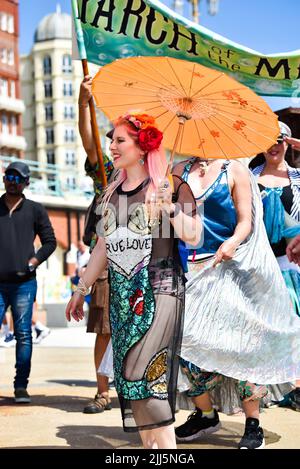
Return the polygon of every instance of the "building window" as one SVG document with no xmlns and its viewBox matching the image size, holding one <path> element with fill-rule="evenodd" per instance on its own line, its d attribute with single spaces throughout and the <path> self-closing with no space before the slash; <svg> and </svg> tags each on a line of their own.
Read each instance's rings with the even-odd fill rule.
<svg viewBox="0 0 300 469">
<path fill-rule="evenodd" d="M 14 65 L 14 51 L 13 49 L 9 49 L 8 52 L 8 61 L 7 59 L 8 65 Z"/>
<path fill-rule="evenodd" d="M 65 128 L 65 132 L 64 139 L 65 143 L 72 142 L 76 141 L 75 140 L 75 132 L 74 128 Z"/>
<path fill-rule="evenodd" d="M 51 104 L 46 104 L 45 107 L 45 120 L 48 121 L 52 121 L 53 119 L 53 105 Z"/>
<path fill-rule="evenodd" d="M 64 108 L 64 119 L 73 119 L 75 118 L 75 114 L 74 107 L 73 105 L 65 105 Z"/>
<path fill-rule="evenodd" d="M 52 128 L 46 128 L 46 144 L 53 144 L 54 142 L 54 129 Z"/>
<path fill-rule="evenodd" d="M 0 78 L 0 96 L 7 97 L 8 95 L 8 80 Z"/>
<path fill-rule="evenodd" d="M 11 134 L 13 135 L 17 135 L 17 119 L 15 115 L 12 115 L 11 118 Z"/>
<path fill-rule="evenodd" d="M 0 28 L 2 31 L 6 31 L 9 33 L 14 33 L 14 18 L 12 15 L 2 12 L 0 12 Z"/>
<path fill-rule="evenodd" d="M 15 81 L 10 81 L 10 94 L 11 98 L 15 98 L 16 96 L 16 86 Z"/>
<path fill-rule="evenodd" d="M 8 60 L 7 55 L 7 49 L 5 48 L 1 48 L 0 51 L 0 59 L 2 63 L 6 64 Z"/>
<path fill-rule="evenodd" d="M 7 18 L 7 31 L 10 33 L 14 33 L 14 17 L 12 15 L 8 15 Z"/>
<path fill-rule="evenodd" d="M 55 162 L 55 152 L 52 150 L 48 150 L 46 154 L 47 158 L 47 164 L 53 164 L 54 166 Z"/>
<path fill-rule="evenodd" d="M 71 73 L 72 71 L 72 62 L 71 55 L 69 54 L 65 54 L 62 59 L 62 72 L 65 73 Z"/>
<path fill-rule="evenodd" d="M 53 97 L 52 96 L 52 82 L 49 80 L 48 80 L 44 82 L 44 86 L 45 98 Z"/>
<path fill-rule="evenodd" d="M 47 176 L 48 185 L 48 189 L 52 191 L 56 191 L 56 176 L 53 174 L 51 174 Z"/>
<path fill-rule="evenodd" d="M 51 57 L 47 55 L 47 56 L 44 57 L 43 62 L 43 67 L 44 75 L 48 75 L 52 73 L 52 64 Z"/>
<path fill-rule="evenodd" d="M 76 181 L 75 177 L 71 176 L 70 176 L 66 178 L 67 187 L 72 190 L 74 190 L 76 187 Z"/>
<path fill-rule="evenodd" d="M 73 87 L 72 82 L 64 82 L 63 85 L 63 95 L 66 96 L 73 96 Z"/>
<path fill-rule="evenodd" d="M 6 13 L 2 12 L 0 14 L 0 29 L 3 31 L 7 31 L 8 27 L 8 15 Z"/>
<path fill-rule="evenodd" d="M 2 134 L 8 134 L 9 132 L 8 120 L 8 116 L 6 114 L 2 114 L 1 119 L 1 125 L 2 129 L 1 127 Z"/>
<path fill-rule="evenodd" d="M 75 152 L 71 151 L 67 151 L 65 154 L 65 164 L 68 165 L 73 165 L 73 167 L 76 163 L 75 154 Z"/>
</svg>

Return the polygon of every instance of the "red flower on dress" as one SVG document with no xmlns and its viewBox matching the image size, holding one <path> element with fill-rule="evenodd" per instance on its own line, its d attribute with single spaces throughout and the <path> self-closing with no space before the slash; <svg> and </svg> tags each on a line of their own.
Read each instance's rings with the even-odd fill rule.
<svg viewBox="0 0 300 469">
<path fill-rule="evenodd" d="M 138 289 L 137 289 L 133 295 L 129 298 L 129 302 L 131 309 L 132 307 L 133 312 L 139 316 L 140 316 L 143 314 L 144 308 L 144 298 L 142 290 Z"/>
<path fill-rule="evenodd" d="M 163 133 L 157 129 L 158 128 L 151 126 L 146 127 L 148 128 L 141 129 L 138 133 L 138 139 L 139 145 L 142 150 L 146 152 L 150 152 L 151 151 L 156 150 L 159 148 L 163 138 Z"/>
</svg>

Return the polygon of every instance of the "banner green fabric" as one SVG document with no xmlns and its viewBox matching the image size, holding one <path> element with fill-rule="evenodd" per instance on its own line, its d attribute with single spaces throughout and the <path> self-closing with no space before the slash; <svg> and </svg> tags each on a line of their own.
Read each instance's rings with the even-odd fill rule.
<svg viewBox="0 0 300 469">
<path fill-rule="evenodd" d="M 75 49 L 78 56 L 77 58 L 83 59 L 87 59 L 85 44 L 81 22 L 79 17 L 78 8 L 78 4 L 77 0 L 71 0 L 73 19 L 72 31 L 73 49 L 73 55 L 74 53 Z M 76 41 L 74 45 L 74 42 L 74 34 L 76 34 Z"/>
<path fill-rule="evenodd" d="M 205 66 L 223 71 L 261 95 L 293 97 L 300 95 L 300 50 L 287 53 L 265 55 L 242 46 L 216 34 L 180 16 L 158 1 L 148 0 L 72 0 L 78 10 L 77 19 L 75 14 L 75 25 L 80 57 L 83 58 L 86 50 L 87 60 L 101 66 L 120 58 L 136 56 L 168 56 L 197 62 Z"/>
</svg>

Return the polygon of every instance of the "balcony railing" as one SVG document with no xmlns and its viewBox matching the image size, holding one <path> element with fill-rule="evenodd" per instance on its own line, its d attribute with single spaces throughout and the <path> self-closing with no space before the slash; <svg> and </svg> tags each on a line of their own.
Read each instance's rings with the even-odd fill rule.
<svg viewBox="0 0 300 469">
<path fill-rule="evenodd" d="M 11 148 L 11 149 L 24 151 L 25 150 L 27 145 L 26 144 L 25 138 L 22 136 L 12 134 L 8 133 L 0 133 L 0 148 L 2 147 Z"/>
<path fill-rule="evenodd" d="M 0 109 L 12 112 L 19 113 L 24 113 L 25 109 L 25 106 L 23 101 L 19 99 L 14 98 L 5 96 L 0 96 Z"/>
<path fill-rule="evenodd" d="M 56 164 L 45 164 L 35 161 L 22 159 L 22 162 L 26 163 L 30 169 L 30 184 L 29 189 L 32 194 L 46 196 L 60 197 L 69 200 L 74 196 L 89 199 L 94 195 L 92 182 L 91 178 L 85 175 L 84 172 L 80 173 L 75 169 L 71 170 L 67 168 L 60 169 Z M 4 172 L 7 166 L 14 161 L 19 161 L 18 158 L 9 156 L 0 156 L 0 174 Z M 0 191 L 5 189 L 2 178 L 0 178 Z M 74 181 L 75 185 L 68 183 L 67 178 Z"/>
</svg>

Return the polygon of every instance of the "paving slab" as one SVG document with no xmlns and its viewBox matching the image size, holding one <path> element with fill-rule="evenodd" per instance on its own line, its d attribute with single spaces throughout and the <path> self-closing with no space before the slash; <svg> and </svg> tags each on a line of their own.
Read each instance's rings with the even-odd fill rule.
<svg viewBox="0 0 300 469">
<path fill-rule="evenodd" d="M 33 346 L 32 370 L 28 390 L 32 398 L 32 403 L 28 405 L 16 405 L 13 400 L 13 387 L 15 352 L 14 348 L 0 349 L 0 448 L 69 448 L 118 449 L 141 448 L 139 435 L 123 432 L 119 407 L 115 389 L 111 390 L 113 409 L 99 414 L 83 414 L 82 409 L 96 392 L 96 383 L 93 366 L 93 346 L 95 335 L 86 334 L 84 328 L 68 328 L 64 332 L 52 331 L 42 344 Z M 261 423 L 265 431 L 266 449 L 300 449 L 300 413 L 284 408 L 265 409 L 261 416 Z M 220 431 L 206 438 L 187 444 L 178 444 L 179 449 L 235 449 L 243 433 L 245 417 L 220 415 L 222 426 Z M 176 415 L 176 425 L 183 424 L 190 412 L 181 410 Z"/>
</svg>

